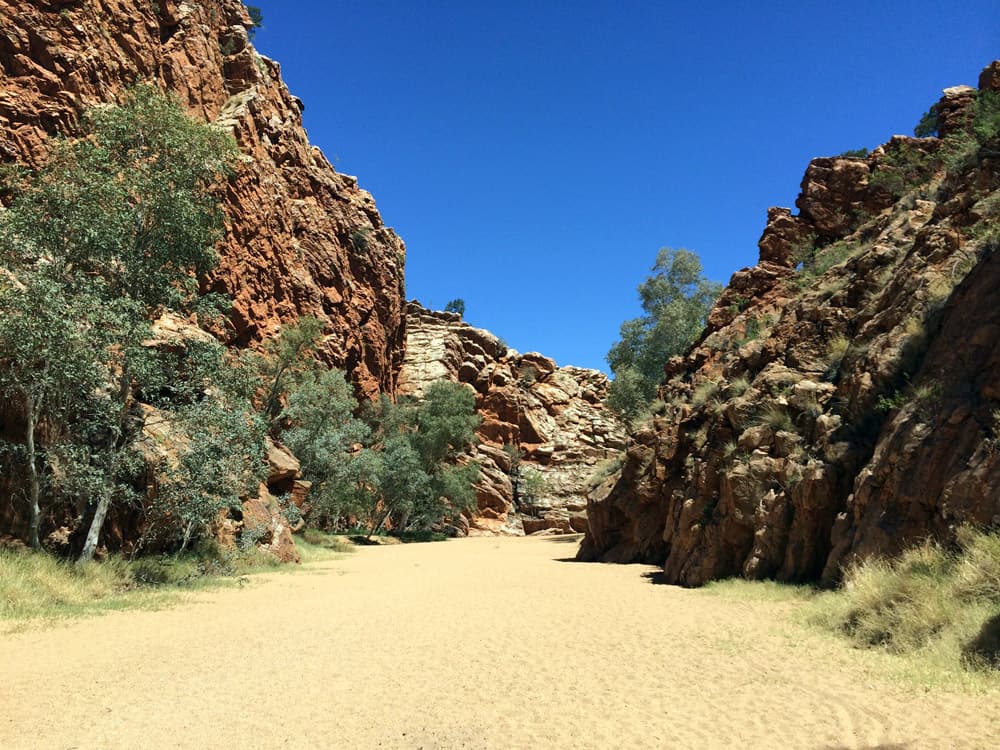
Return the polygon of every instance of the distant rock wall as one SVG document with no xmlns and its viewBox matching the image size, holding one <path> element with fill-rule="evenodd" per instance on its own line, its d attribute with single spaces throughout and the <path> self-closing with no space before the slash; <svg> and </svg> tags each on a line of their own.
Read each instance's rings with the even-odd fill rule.
<svg viewBox="0 0 1000 750">
<path fill-rule="evenodd" d="M 404 343 L 404 245 L 383 223 L 370 194 L 358 188 L 355 178 L 336 173 L 321 152 L 309 144 L 301 119 L 303 105 L 282 83 L 278 64 L 257 54 L 247 39 L 248 16 L 239 0 L 72 0 L 0 0 L 0 160 L 36 165 L 45 160 L 50 137 L 77 133 L 82 113 L 89 107 L 118 100 L 125 88 L 139 81 L 151 81 L 176 94 L 193 115 L 231 129 L 244 155 L 233 178 L 220 188 L 228 227 L 220 268 L 204 281 L 204 288 L 228 295 L 234 302 L 231 331 L 219 332 L 240 346 L 264 339 L 301 315 L 315 315 L 327 322 L 321 355 L 329 364 L 346 369 L 365 396 L 394 391 Z"/>
<path fill-rule="evenodd" d="M 873 555 L 891 555 L 927 536 L 949 540 L 960 523 L 1000 526 L 1000 220 L 1000 142 L 987 143 L 971 161 L 948 162 L 941 139 L 897 137 L 866 158 L 814 159 L 805 173 L 796 216 L 786 209 L 770 209 L 756 267 L 736 272 L 710 316 L 703 336 L 686 354 L 667 363 L 660 393 L 665 409 L 633 437 L 624 468 L 590 497 L 588 532 L 579 552 L 580 559 L 661 564 L 667 581 L 691 586 L 724 576 L 834 581 L 849 562 Z M 948 89 L 939 106 L 941 134 L 957 132 L 968 122 L 974 89 Z M 980 87 L 1000 90 L 1000 62 L 983 71 Z M 886 176 L 902 176 L 903 189 L 890 190 Z"/>
<path fill-rule="evenodd" d="M 477 408 L 483 419 L 473 457 L 481 465 L 482 479 L 477 489 L 479 511 L 470 519 L 458 520 L 461 533 L 567 533 L 586 530 L 586 495 L 590 489 L 589 480 L 599 464 L 621 457 L 625 446 L 624 427 L 602 406 L 609 380 L 600 371 L 571 367 L 557 367 L 552 360 L 535 353 L 521 355 L 507 348 L 493 333 L 467 325 L 458 314 L 428 311 L 414 301 L 408 305 L 406 358 L 400 375 L 399 394 L 419 397 L 430 383 L 444 379 L 467 384 L 475 393 Z M 525 492 L 531 472 L 539 472 L 544 488 L 536 494 Z M 519 466 L 516 452 L 523 455 Z"/>
</svg>

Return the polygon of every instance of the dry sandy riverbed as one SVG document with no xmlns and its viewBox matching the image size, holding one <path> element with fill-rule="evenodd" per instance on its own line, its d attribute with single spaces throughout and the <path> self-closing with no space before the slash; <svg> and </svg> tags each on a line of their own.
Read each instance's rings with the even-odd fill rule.
<svg viewBox="0 0 1000 750">
<path fill-rule="evenodd" d="M 779 603 L 740 603 L 704 592 L 653 585 L 650 567 L 566 563 L 576 545 L 552 539 L 486 539 L 366 548 L 345 559 L 320 565 L 298 575 L 271 575 L 249 587 L 198 594 L 172 610 L 114 613 L 52 629 L 0 636 L 0 748 L 622 748 L 991 748 L 1000 743 L 1000 703 L 995 696 L 965 696 L 939 691 L 926 693 L 876 679 L 865 666 L 866 655 L 789 622 Z"/>
</svg>

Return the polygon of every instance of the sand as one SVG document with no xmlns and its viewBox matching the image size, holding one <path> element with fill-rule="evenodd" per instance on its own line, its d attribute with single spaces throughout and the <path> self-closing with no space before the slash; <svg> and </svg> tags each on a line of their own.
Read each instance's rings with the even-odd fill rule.
<svg viewBox="0 0 1000 750">
<path fill-rule="evenodd" d="M 342 560 L 321 563 L 295 575 L 268 575 L 246 587 L 202 593 L 168 610 L 117 612 L 53 628 L 0 636 L 0 748 L 833 748 L 991 748 L 1000 743 L 1000 701 L 994 696 L 919 690 L 871 676 L 865 653 L 791 622 L 778 602 L 741 603 L 718 595 L 653 584 L 651 567 L 570 563 L 576 545 L 553 539 L 485 539 L 365 548 Z"/>
</svg>

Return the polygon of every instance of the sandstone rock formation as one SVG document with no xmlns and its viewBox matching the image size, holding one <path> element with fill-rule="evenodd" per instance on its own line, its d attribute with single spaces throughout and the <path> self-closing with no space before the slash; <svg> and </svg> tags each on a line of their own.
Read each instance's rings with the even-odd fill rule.
<svg viewBox="0 0 1000 750">
<path fill-rule="evenodd" d="M 662 564 L 667 581 L 692 586 L 721 576 L 834 581 L 850 561 L 875 554 L 892 554 L 928 535 L 948 540 L 959 524 L 1000 525 L 1000 323 L 997 284 L 1000 279 L 1000 144 L 996 138 L 962 157 L 952 141 L 896 137 L 867 158 L 820 158 L 808 165 L 795 215 L 786 209 L 770 209 L 758 266 L 737 272 L 709 317 L 705 333 L 686 354 L 667 363 L 660 396 L 666 404 L 661 414 L 634 436 L 622 472 L 591 495 L 588 530 L 579 559 Z M 944 135 L 967 127 L 974 96 L 961 88 L 948 90 L 939 107 Z M 981 76 L 980 87 L 1000 91 L 996 62 Z"/>
<path fill-rule="evenodd" d="M 73 0 L 0 0 L 0 161 L 38 164 L 46 158 L 48 139 L 57 134 L 74 135 L 85 109 L 115 100 L 136 81 L 151 81 L 176 94 L 193 115 L 231 129 L 244 155 L 233 178 L 219 189 L 227 216 L 227 235 L 221 247 L 222 264 L 203 287 L 228 295 L 234 302 L 231 329 L 219 334 L 242 346 L 273 335 L 281 325 L 309 313 L 327 322 L 321 355 L 329 364 L 346 369 L 365 397 L 393 391 L 402 357 L 404 245 L 383 223 L 370 194 L 358 188 L 355 178 L 336 173 L 320 151 L 309 144 L 301 120 L 303 105 L 282 83 L 278 64 L 257 54 L 246 36 L 250 21 L 240 0 Z"/>
<path fill-rule="evenodd" d="M 404 244 L 382 221 L 370 194 L 359 188 L 355 178 L 337 173 L 319 150 L 310 145 L 302 125 L 303 104 L 283 84 L 278 64 L 257 54 L 247 36 L 250 20 L 240 0 L 0 0 L 0 162 L 39 165 L 46 160 L 51 137 L 78 133 L 82 116 L 89 108 L 119 100 L 130 85 L 148 80 L 175 94 L 192 115 L 230 130 L 242 153 L 233 176 L 217 190 L 226 215 L 226 236 L 219 246 L 221 265 L 201 282 L 203 290 L 222 293 L 234 301 L 229 328 L 212 333 L 235 346 L 255 345 L 302 315 L 314 315 L 326 323 L 319 356 L 330 365 L 345 369 L 364 398 L 395 390 L 404 341 Z M 261 540 L 284 560 L 296 557 L 287 526 L 265 488 L 251 514 L 260 528 L 265 514 L 270 518 Z M 122 546 L 135 541 L 143 521 L 135 513 L 120 507 L 106 521 L 106 538 Z M 155 346 L 183 346 L 183 339 L 207 335 L 185 321 L 160 320 Z M 0 528 L 15 531 L 24 525 L 20 506 L 0 507 Z M 298 478 L 283 478 L 281 488 L 301 506 L 309 489 Z"/>
<path fill-rule="evenodd" d="M 466 384 L 475 391 L 477 408 L 483 418 L 473 458 L 481 464 L 482 479 L 477 489 L 479 510 L 472 518 L 459 521 L 460 533 L 533 533 L 542 531 L 566 533 L 585 530 L 585 510 L 589 481 L 599 464 L 620 458 L 625 445 L 623 428 L 603 405 L 609 381 L 600 371 L 571 367 L 557 367 L 552 360 L 536 353 L 520 354 L 507 348 L 493 333 L 465 324 L 458 314 L 425 310 L 417 301 L 408 305 L 406 356 L 400 376 L 399 394 L 419 397 L 427 385 L 442 378 Z M 541 487 L 528 492 L 535 472 L 541 479 Z"/>
</svg>

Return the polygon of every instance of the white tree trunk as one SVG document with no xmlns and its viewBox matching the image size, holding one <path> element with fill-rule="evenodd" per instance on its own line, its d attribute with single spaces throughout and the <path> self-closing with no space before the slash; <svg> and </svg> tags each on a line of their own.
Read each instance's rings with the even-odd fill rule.
<svg viewBox="0 0 1000 750">
<path fill-rule="evenodd" d="M 29 506 L 30 510 L 29 529 L 29 545 L 36 550 L 41 547 L 39 535 L 40 523 L 40 506 L 39 501 L 40 493 L 35 440 L 35 431 L 37 418 L 34 394 L 28 393 L 26 397 L 26 444 L 29 478 Z"/>
<path fill-rule="evenodd" d="M 105 492 L 100 499 L 87 535 L 83 550 L 77 562 L 79 564 L 92 560 L 97 548 L 100 534 L 110 503 L 110 494 Z"/>
</svg>

